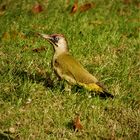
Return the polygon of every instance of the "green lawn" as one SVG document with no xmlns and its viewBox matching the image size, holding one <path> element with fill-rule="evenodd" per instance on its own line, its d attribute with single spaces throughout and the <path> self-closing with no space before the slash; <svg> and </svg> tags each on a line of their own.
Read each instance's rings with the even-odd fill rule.
<svg viewBox="0 0 140 140">
<path fill-rule="evenodd" d="M 95 139 L 112 140 L 125 140 L 132 139 L 136 140 L 140 139 L 140 2 L 137 0 L 88 0 L 79 0 L 78 7 L 86 3 L 94 2 L 95 5 L 90 9 L 81 13 L 79 8 L 75 14 L 69 14 L 74 3 L 74 0 L 40 0 L 36 1 L 32 0 L 21 1 L 17 0 L 0 0 L 0 139 L 5 140 L 11 139 L 18 140 L 91 140 Z M 63 82 L 58 80 L 51 67 L 51 61 L 53 54 L 52 46 L 46 41 L 35 34 L 39 32 L 48 34 L 59 33 L 64 34 L 68 41 L 70 51 L 75 58 L 80 61 L 89 72 L 93 74 L 108 87 L 108 90 L 116 97 L 113 99 L 102 99 L 97 96 L 93 96 L 87 91 L 81 89 L 77 90 L 73 89 L 71 93 L 65 92 Z M 83 129 L 76 132 L 73 128 L 73 119 L 80 113 L 80 118 Z M 32 9 L 37 2 L 42 6 L 43 10 L 38 13 L 32 11 Z"/>
</svg>

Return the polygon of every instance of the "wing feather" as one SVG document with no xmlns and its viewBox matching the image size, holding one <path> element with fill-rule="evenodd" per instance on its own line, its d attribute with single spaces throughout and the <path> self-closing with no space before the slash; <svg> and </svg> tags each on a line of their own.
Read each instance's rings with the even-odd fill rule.
<svg viewBox="0 0 140 140">
<path fill-rule="evenodd" d="M 82 65 L 77 61 L 68 53 L 64 53 L 64 54 L 59 55 L 57 59 L 57 64 L 58 62 L 59 68 L 63 69 L 62 70 L 62 75 L 68 75 L 72 77 L 72 78 L 76 80 L 76 82 L 85 83 L 85 84 L 94 83 L 98 82 L 98 80 L 91 74 L 85 69 L 84 69 Z"/>
</svg>

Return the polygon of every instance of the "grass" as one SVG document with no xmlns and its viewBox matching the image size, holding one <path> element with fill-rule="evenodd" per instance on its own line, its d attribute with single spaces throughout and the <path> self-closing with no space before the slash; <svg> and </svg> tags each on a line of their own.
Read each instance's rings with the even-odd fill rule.
<svg viewBox="0 0 140 140">
<path fill-rule="evenodd" d="M 78 12 L 70 16 L 70 11 L 74 1 L 65 2 L 64 0 L 54 1 L 48 0 L 38 1 L 43 7 L 43 11 L 34 15 L 31 10 L 35 3 L 33 0 L 22 1 L 14 0 L 0 0 L 0 58 L 1 56 L 0 65 L 0 137 L 4 139 L 21 139 L 19 140 L 32 139 L 40 140 L 47 139 L 70 139 L 74 140 L 79 139 L 128 139 L 140 139 L 140 90 L 139 86 L 140 82 L 140 42 L 139 3 L 137 0 L 133 1 L 125 1 L 125 4 L 122 0 L 114 1 L 106 0 L 102 1 L 94 0 L 96 7 L 82 13 Z M 58 33 L 64 34 L 67 38 L 70 50 L 73 56 L 81 62 L 84 66 L 107 86 L 109 90 L 116 97 L 113 99 L 101 99 L 97 96 L 91 97 L 87 91 L 72 91 L 72 93 L 67 93 L 63 87 L 63 82 L 58 81 L 51 68 L 51 61 L 53 54 L 52 47 L 46 41 L 35 35 L 36 32 L 47 33 L 47 34 Z M 83 130 L 75 132 L 70 124 L 77 114 L 80 114 L 81 123 L 83 127 Z M 82 0 L 78 2 L 80 6 L 86 2 Z M 44 48 L 39 50 L 40 47 Z"/>
</svg>

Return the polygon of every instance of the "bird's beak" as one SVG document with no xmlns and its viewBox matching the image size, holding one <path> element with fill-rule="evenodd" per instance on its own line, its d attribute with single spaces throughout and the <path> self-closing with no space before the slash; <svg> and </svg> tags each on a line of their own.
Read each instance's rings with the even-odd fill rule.
<svg viewBox="0 0 140 140">
<path fill-rule="evenodd" d="M 51 36 L 50 35 L 38 33 L 38 35 L 44 38 L 45 39 L 50 40 L 51 38 Z"/>
<path fill-rule="evenodd" d="M 54 40 L 52 36 L 46 34 L 38 33 L 38 35 L 47 40 L 51 43 L 54 43 Z"/>
</svg>

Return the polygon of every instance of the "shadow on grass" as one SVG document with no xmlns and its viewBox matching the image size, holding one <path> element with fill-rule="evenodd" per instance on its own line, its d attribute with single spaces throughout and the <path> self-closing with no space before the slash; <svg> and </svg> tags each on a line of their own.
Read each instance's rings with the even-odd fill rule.
<svg viewBox="0 0 140 140">
<path fill-rule="evenodd" d="M 15 75 L 19 76 L 24 82 L 24 79 L 28 79 L 34 83 L 34 82 L 39 83 L 41 82 L 41 84 L 42 82 L 45 87 L 53 88 L 54 87 L 54 83 L 53 80 L 51 80 L 50 74 L 46 73 L 48 74 L 44 75 L 38 73 L 32 74 L 27 73 L 29 72 L 23 71 L 19 71 L 15 73 L 17 74 Z"/>
<path fill-rule="evenodd" d="M 29 93 L 31 84 L 28 83 L 36 83 L 40 84 L 39 83 L 43 84 L 44 87 L 47 88 L 53 89 L 54 87 L 54 82 L 52 81 L 50 76 L 48 75 L 50 74 L 43 75 L 39 73 L 31 74 L 30 73 L 30 72 L 23 71 L 18 70 L 14 70 L 12 73 L 13 76 L 10 76 L 13 78 L 11 84 L 9 81 L 8 83 L 3 85 L 3 87 L 0 97 L 5 103 L 5 101 L 8 102 L 6 101 L 10 102 L 9 101 L 13 103 L 19 104 L 20 100 L 22 100 L 22 102 L 26 101 L 29 96 Z"/>
<path fill-rule="evenodd" d="M 30 74 L 29 72 L 23 71 L 17 71 L 15 74 L 21 78 L 23 82 L 26 78 L 27 79 L 34 83 L 34 82 L 39 83 L 43 83 L 43 86 L 47 88 L 49 87 L 49 88 L 53 90 L 57 88 L 59 85 L 60 91 L 61 92 L 63 92 L 65 89 L 65 87 L 67 83 L 65 80 L 61 80 L 57 82 L 54 82 L 54 80 L 52 80 L 50 74 L 46 72 L 46 74 L 34 73 L 36 74 Z M 79 93 L 81 94 L 82 92 L 84 96 L 87 92 L 91 97 L 99 97 L 101 99 L 106 99 L 115 97 L 111 94 L 107 92 L 101 93 L 100 94 L 92 91 L 89 91 L 78 85 L 73 85 L 71 89 L 72 94 Z"/>
</svg>

